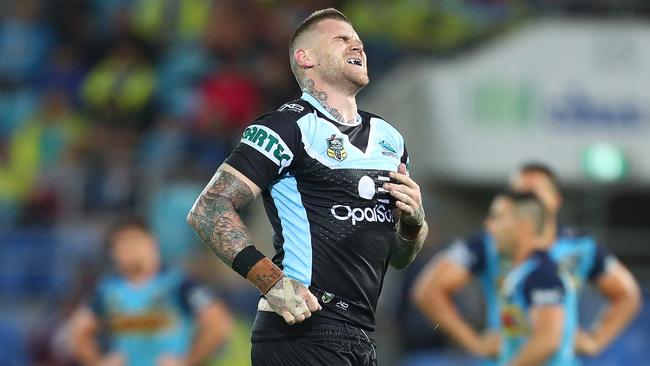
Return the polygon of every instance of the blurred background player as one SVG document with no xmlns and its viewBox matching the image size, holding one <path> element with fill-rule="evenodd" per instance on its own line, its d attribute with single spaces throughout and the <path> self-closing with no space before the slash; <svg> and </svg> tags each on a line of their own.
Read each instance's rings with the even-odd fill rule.
<svg viewBox="0 0 650 366">
<path fill-rule="evenodd" d="M 431 320 L 440 324 L 440 329 L 447 332 L 462 346 L 472 354 L 487 359 L 486 364 L 492 364 L 498 350 L 498 340 L 497 331 L 500 326 L 499 312 L 497 300 L 497 287 L 510 267 L 509 259 L 498 255 L 493 240 L 487 232 L 453 243 L 445 253 L 434 259 L 422 273 L 414 288 L 413 296 L 416 304 Z M 513 190 L 534 192 L 544 204 L 548 213 L 548 223 L 544 236 L 545 243 L 551 243 L 550 252 L 552 258 L 569 271 L 578 291 L 586 281 L 594 283 L 607 301 L 605 310 L 590 331 L 578 330 L 576 338 L 576 350 L 582 354 L 595 355 L 602 351 L 625 327 L 638 311 L 640 304 L 640 292 L 637 284 L 630 272 L 601 246 L 588 236 L 580 235 L 574 230 L 558 226 L 557 217 L 562 201 L 556 176 L 549 167 L 538 163 L 529 163 L 521 166 L 511 178 L 510 185 Z M 474 276 L 478 279 L 486 299 L 486 331 L 482 334 L 477 333 L 462 316 L 454 303 L 453 294 L 468 284 Z"/>
<path fill-rule="evenodd" d="M 522 166 L 517 174 L 511 177 L 510 186 L 517 191 L 532 191 L 538 196 L 550 213 L 545 235 L 545 243 L 553 243 L 549 250 L 551 257 L 570 273 L 572 281 L 577 290 L 582 290 L 586 282 L 591 282 L 605 298 L 607 303 L 601 315 L 589 330 L 579 329 L 576 335 L 576 352 L 593 357 L 603 351 L 623 330 L 637 314 L 641 305 L 640 287 L 629 270 L 601 245 L 597 244 L 593 238 L 572 228 L 561 226 L 557 219 L 562 203 L 558 179 L 550 167 L 540 163 L 530 163 Z"/>
<path fill-rule="evenodd" d="M 187 366 L 201 364 L 213 356 L 218 348 L 228 339 L 231 327 L 231 316 L 224 304 L 214 298 L 210 291 L 187 278 L 182 272 L 161 267 L 158 246 L 145 222 L 136 218 L 131 218 L 117 224 L 108 234 L 108 245 L 117 273 L 103 278 L 97 287 L 93 298 L 88 305 L 80 308 L 71 319 L 73 350 L 78 360 L 85 365 Z"/>
<path fill-rule="evenodd" d="M 546 212 L 542 202 L 532 193 L 510 193 L 497 196 L 492 203 L 486 223 L 487 230 L 493 237 L 499 255 L 509 259 L 513 267 L 507 271 L 498 290 L 499 303 L 501 311 L 501 327 L 502 343 L 499 355 L 499 365 L 525 366 L 546 365 L 572 365 L 574 357 L 573 340 L 576 326 L 575 311 L 575 292 L 565 271 L 561 273 L 557 264 L 550 258 L 545 241 Z"/>
</svg>

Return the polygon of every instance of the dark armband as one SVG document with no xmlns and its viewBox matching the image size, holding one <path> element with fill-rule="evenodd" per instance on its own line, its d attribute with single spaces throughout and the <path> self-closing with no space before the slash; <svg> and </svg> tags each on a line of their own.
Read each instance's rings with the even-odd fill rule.
<svg viewBox="0 0 650 366">
<path fill-rule="evenodd" d="M 259 251 L 255 247 L 251 245 L 240 251 L 234 259 L 232 264 L 232 268 L 243 277 L 251 282 L 265 295 L 284 275 L 281 269 Z"/>
</svg>

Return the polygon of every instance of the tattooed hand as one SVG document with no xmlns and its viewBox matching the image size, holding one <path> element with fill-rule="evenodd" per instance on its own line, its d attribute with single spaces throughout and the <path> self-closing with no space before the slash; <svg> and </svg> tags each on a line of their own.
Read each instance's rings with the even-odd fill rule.
<svg viewBox="0 0 650 366">
<path fill-rule="evenodd" d="M 300 282 L 285 276 L 272 287 L 264 296 L 272 310 L 279 315 L 283 317 L 286 323 L 291 325 L 295 323 L 299 323 L 310 317 L 312 313 L 322 309 L 315 296 Z"/>
</svg>

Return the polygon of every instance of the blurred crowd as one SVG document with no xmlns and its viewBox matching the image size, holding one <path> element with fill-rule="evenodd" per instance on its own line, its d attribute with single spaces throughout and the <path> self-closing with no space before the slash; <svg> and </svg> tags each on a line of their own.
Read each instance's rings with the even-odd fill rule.
<svg viewBox="0 0 650 366">
<path fill-rule="evenodd" d="M 297 92 L 288 76 L 286 44 L 295 22 L 312 8 L 295 6 L 274 10 L 268 5 L 249 2 L 193 0 L 183 1 L 14 1 L 6 7 L 0 32 L 0 140 L 3 160 L 0 182 L 3 226 L 49 224 L 72 217 L 119 213 L 141 208 L 167 182 L 193 176 L 204 180 L 224 158 L 243 126 L 261 112 L 295 96 Z"/>
<path fill-rule="evenodd" d="M 288 69 L 287 41 L 296 24 L 314 9 L 338 5 L 350 16 L 368 44 L 372 71 L 383 71 L 409 51 L 450 52 L 493 33 L 536 11 L 593 12 L 607 9 L 607 2 L 506 1 L 502 0 L 424 2 L 397 0 L 374 8 L 369 1 L 330 1 L 294 2 L 189 0 L 182 1 L 126 0 L 13 0 L 0 3 L 0 187 L 1 226 L 6 227 L 53 223 L 66 218 L 141 209 L 168 180 L 189 177 L 203 177 L 213 171 L 232 145 L 244 125 L 257 115 L 296 97 L 298 92 Z M 631 10 L 644 10 L 643 2 L 625 1 L 617 6 Z"/>
<path fill-rule="evenodd" d="M 191 245 L 198 240 L 185 224 L 185 216 L 195 198 L 234 145 L 245 125 L 257 116 L 299 96 L 299 90 L 289 71 L 287 44 L 296 24 L 316 9 L 335 6 L 349 15 L 366 43 L 372 79 L 376 79 L 410 52 L 448 53 L 495 34 L 540 9 L 565 12 L 606 10 L 610 1 L 540 1 L 476 0 L 431 2 L 406 0 L 390 1 L 379 7 L 373 1 L 337 1 L 131 0 L 0 0 L 0 240 L 0 300 L 7 311 L 0 318 L 0 344 L 9 345 L 7 355 L 0 351 L 0 365 L 15 358 L 17 365 L 39 355 L 15 334 L 25 334 L 37 324 L 20 318 L 57 309 L 56 315 L 39 322 L 35 345 L 48 338 L 46 330 L 59 316 L 64 319 L 89 291 L 103 266 L 103 232 L 108 224 L 122 214 L 137 212 L 147 218 L 160 242 L 164 262 L 181 263 L 192 256 Z M 627 11 L 649 11 L 643 2 L 625 1 Z M 230 305 L 236 307 L 240 300 L 235 296 Z"/>
</svg>

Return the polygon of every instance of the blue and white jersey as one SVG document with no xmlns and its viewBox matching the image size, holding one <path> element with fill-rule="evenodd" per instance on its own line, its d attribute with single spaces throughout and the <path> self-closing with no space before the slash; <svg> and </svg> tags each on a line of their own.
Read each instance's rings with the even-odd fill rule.
<svg viewBox="0 0 650 366">
<path fill-rule="evenodd" d="M 480 282 L 486 302 L 486 328 L 497 331 L 501 325 L 500 311 L 497 293 L 507 272 L 511 267 L 508 259 L 498 255 L 495 244 L 489 234 L 482 232 L 482 233 L 454 242 L 447 250 L 447 258 L 462 266 L 472 273 Z M 579 291 L 586 282 L 595 280 L 616 260 L 610 253 L 588 236 L 576 234 L 576 231 L 567 228 L 563 228 L 559 231 L 557 240 L 548 253 L 556 263 L 570 275 L 573 290 Z M 577 318 L 577 308 L 571 310 L 571 318 Z M 495 364 L 490 360 L 486 360 L 485 365 Z"/>
<path fill-rule="evenodd" d="M 311 95 L 303 93 L 301 99 L 285 104 L 276 111 L 262 116 L 245 129 L 240 143 L 225 162 L 239 171 L 261 188 L 266 211 L 274 231 L 273 241 L 276 252 L 273 260 L 288 276 L 301 282 L 317 293 L 324 310 L 317 315 L 340 319 L 369 330 L 374 329 L 374 314 L 391 254 L 397 218 L 393 217 L 394 201 L 381 185 L 388 181 L 388 171 L 397 171 L 399 163 L 408 164 L 408 154 L 401 134 L 382 118 L 359 110 L 356 125 L 342 125 Z"/>
<path fill-rule="evenodd" d="M 529 339 L 532 329 L 530 314 L 533 308 L 547 306 L 560 306 L 564 309 L 565 317 L 561 343 L 559 349 L 546 361 L 545 365 L 552 366 L 564 366 L 574 364 L 574 339 L 576 328 L 576 320 L 574 316 L 576 306 L 576 297 L 567 273 L 563 273 L 545 251 L 536 251 L 527 259 L 509 271 L 504 279 L 499 291 L 502 342 L 498 365 L 507 365 L 517 356 Z"/>
<path fill-rule="evenodd" d="M 107 341 L 108 351 L 121 353 L 125 358 L 127 365 L 155 366 L 158 358 L 165 353 L 182 357 L 189 349 L 193 335 L 193 314 L 212 302 L 213 298 L 208 290 L 186 279 L 182 273 L 174 271 L 163 271 L 146 283 L 134 285 L 117 276 L 106 277 L 101 280 L 91 301 L 90 306 L 105 331 L 103 338 Z"/>
</svg>

